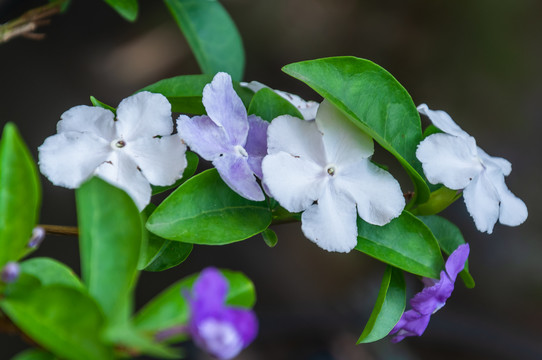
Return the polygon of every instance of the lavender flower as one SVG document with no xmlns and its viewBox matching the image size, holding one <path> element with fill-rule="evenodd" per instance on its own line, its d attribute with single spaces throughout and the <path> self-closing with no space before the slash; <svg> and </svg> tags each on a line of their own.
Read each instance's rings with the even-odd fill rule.
<svg viewBox="0 0 542 360">
<path fill-rule="evenodd" d="M 198 346 L 218 359 L 232 359 L 254 339 L 257 333 L 258 323 L 253 311 L 247 309 L 233 308 L 224 304 L 228 290 L 228 282 L 216 268 L 205 268 L 193 286 L 189 302 L 191 313 L 188 329 L 194 341 Z"/>
<path fill-rule="evenodd" d="M 247 112 L 240 98 L 234 91 L 230 75 L 223 73 L 217 73 L 210 84 L 205 86 L 202 100 L 208 115 L 192 117 L 181 115 L 177 121 L 179 136 L 192 150 L 206 160 L 211 161 L 226 184 L 241 196 L 254 201 L 263 201 L 265 196 L 255 177 L 262 178 L 261 162 L 267 151 L 267 131 L 268 123 L 254 115 L 247 116 Z"/>
<path fill-rule="evenodd" d="M 18 263 L 16 262 L 8 262 L 3 268 L 0 274 L 0 279 L 5 283 L 10 283 L 15 282 L 18 278 L 20 274 L 20 267 Z"/>
<path fill-rule="evenodd" d="M 30 239 L 27 245 L 30 248 L 37 248 L 43 241 L 46 235 L 46 230 L 42 227 L 38 226 L 33 229 L 31 238 Z"/>
<path fill-rule="evenodd" d="M 459 246 L 448 258 L 445 265 L 445 271 L 441 271 L 440 280 L 424 278 L 423 281 L 426 286 L 423 290 L 415 295 L 410 302 L 412 309 L 404 312 L 401 318 L 389 334 L 397 334 L 391 341 L 395 343 L 400 341 L 409 336 L 421 336 L 429 323 L 430 317 L 433 314 L 445 305 L 446 301 L 452 294 L 457 276 L 463 269 L 469 254 L 470 249 L 468 244 L 464 244 Z"/>
</svg>

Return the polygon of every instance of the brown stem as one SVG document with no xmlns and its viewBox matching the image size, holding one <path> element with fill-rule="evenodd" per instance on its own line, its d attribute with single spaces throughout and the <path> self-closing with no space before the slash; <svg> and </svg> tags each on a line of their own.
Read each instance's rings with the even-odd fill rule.
<svg viewBox="0 0 542 360">
<path fill-rule="evenodd" d="M 37 226 L 44 228 L 43 229 L 49 234 L 61 235 L 72 236 L 78 236 L 79 232 L 77 227 L 71 226 L 48 225 L 41 224 Z"/>
</svg>

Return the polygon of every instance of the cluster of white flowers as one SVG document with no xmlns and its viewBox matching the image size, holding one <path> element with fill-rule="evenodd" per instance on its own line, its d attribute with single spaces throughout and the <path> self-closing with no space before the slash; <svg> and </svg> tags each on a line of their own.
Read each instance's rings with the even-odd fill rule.
<svg viewBox="0 0 542 360">
<path fill-rule="evenodd" d="M 269 124 L 256 116 L 248 116 L 240 99 L 233 89 L 229 74 L 220 73 L 204 88 L 203 101 L 208 115 L 193 117 L 181 116 L 178 121 L 179 134 L 173 135 L 170 103 L 163 95 L 142 92 L 123 100 L 118 107 L 117 114 L 99 107 L 77 106 L 64 113 L 57 127 L 59 133 L 47 139 L 39 149 L 41 171 L 56 185 L 75 189 L 94 174 L 126 191 L 141 211 L 151 200 L 151 184 L 164 186 L 172 184 L 181 177 L 186 164 L 186 145 L 206 159 L 212 161 L 226 183 L 235 191 L 247 199 L 261 201 L 265 196 L 257 180 L 261 178 L 264 190 L 290 212 L 302 212 L 302 229 L 306 237 L 327 251 L 348 252 L 357 244 L 357 216 L 370 224 L 384 225 L 400 215 L 404 208 L 405 201 L 399 184 L 390 173 L 373 164 L 370 159 L 374 151 L 373 140 L 329 102 L 307 102 L 295 95 L 274 90 L 299 109 L 305 119 L 285 115 L 277 117 Z M 525 204 L 507 189 L 503 178 L 511 172 L 511 164 L 504 159 L 491 157 L 477 147 L 474 139 L 458 127 L 445 112 L 429 110 L 425 104 L 417 109 L 429 118 L 443 132 L 429 136 L 418 146 L 417 155 L 430 182 L 443 184 L 450 189 L 463 189 L 466 205 L 479 230 L 491 233 L 497 219 L 505 225 L 520 225 L 528 215 Z M 255 92 L 266 86 L 256 82 L 242 84 Z"/>
</svg>

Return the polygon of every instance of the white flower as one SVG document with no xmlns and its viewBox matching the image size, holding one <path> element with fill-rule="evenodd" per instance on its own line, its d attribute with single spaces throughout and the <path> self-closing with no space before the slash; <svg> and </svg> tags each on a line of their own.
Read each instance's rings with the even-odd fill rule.
<svg viewBox="0 0 542 360">
<path fill-rule="evenodd" d="M 315 119 L 319 104 L 318 102 L 312 101 L 306 101 L 297 95 L 282 91 L 278 90 L 271 89 L 280 96 L 285 99 L 298 109 L 301 114 L 305 120 L 310 120 Z M 241 81 L 240 85 L 250 89 L 254 92 L 258 92 L 260 90 L 264 88 L 269 88 L 268 86 L 257 81 L 252 81 L 248 83 Z"/>
<path fill-rule="evenodd" d="M 53 184 L 69 188 L 77 188 L 91 176 L 96 175 L 127 192 L 141 211 L 150 202 L 151 192 L 150 184 L 161 186 L 171 185 L 180 177 L 187 163 L 185 155 L 186 147 L 177 136 L 171 136 L 173 129 L 171 114 L 171 106 L 164 96 L 147 92 L 141 92 L 123 100 L 118 106 L 116 119 L 113 112 L 99 107 L 77 106 L 63 113 L 57 125 L 57 134 L 47 138 L 39 148 L 39 165 L 41 171 Z"/>
<path fill-rule="evenodd" d="M 477 147 L 475 139 L 460 128 L 445 111 L 431 111 L 425 103 L 417 107 L 420 113 L 429 117 L 433 124 L 444 133 L 431 134 L 419 144 L 416 155 L 421 162 L 427 179 L 434 184 L 440 183 L 449 188 L 455 190 L 463 189 L 464 201 L 479 231 L 491 234 L 497 220 L 504 225 L 516 226 L 524 222 L 528 214 L 526 205 L 507 188 L 503 178 L 511 173 L 511 163 L 502 158 L 489 156 L 481 148 Z"/>
<path fill-rule="evenodd" d="M 291 212 L 304 211 L 302 215 L 302 229 L 306 237 L 327 251 L 348 252 L 357 245 L 357 213 L 366 222 L 377 225 L 383 225 L 400 215 L 405 203 L 399 184 L 389 173 L 373 164 L 369 159 L 374 151 L 372 139 L 358 128 L 341 112 L 325 100 L 320 106 L 315 121 L 306 121 L 287 115 L 281 116 L 273 120 L 268 129 L 268 154 L 264 159 L 262 165 L 265 185 L 274 198 L 286 209 Z"/>
</svg>

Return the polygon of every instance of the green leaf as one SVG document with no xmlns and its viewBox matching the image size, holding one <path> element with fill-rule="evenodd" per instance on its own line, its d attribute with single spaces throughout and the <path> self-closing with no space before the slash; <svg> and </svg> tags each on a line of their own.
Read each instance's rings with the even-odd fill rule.
<svg viewBox="0 0 542 360">
<path fill-rule="evenodd" d="M 403 272 L 389 265 L 386 269 L 381 285 L 377 300 L 369 319 L 360 337 L 356 344 L 373 342 L 381 339 L 387 336 L 400 319 L 405 308 L 406 302 L 406 290 Z"/>
<path fill-rule="evenodd" d="M 243 240 L 251 237 L 265 230 L 271 222 L 271 213 L 265 201 L 255 202 L 243 198 L 233 191 L 224 183 L 215 169 L 210 169 L 193 177 L 183 184 L 161 203 L 147 221 L 147 229 L 157 235 L 166 239 L 198 244 L 215 245 L 221 245 Z"/>
<path fill-rule="evenodd" d="M 97 304 L 84 292 L 75 288 L 56 285 L 37 288 L 31 291 L 21 291 L 17 292 L 20 296 L 3 298 L 0 302 L 0 307 L 21 330 L 46 349 L 62 358 L 87 360 L 104 359 L 113 359 L 112 348 L 102 343 L 100 337 L 104 323 L 104 318 Z"/>
<path fill-rule="evenodd" d="M 138 329 L 148 331 L 160 331 L 175 326 L 186 324 L 189 317 L 189 308 L 185 298 L 181 295 L 183 291 L 190 291 L 199 274 L 193 274 L 175 283 L 151 300 L 135 317 L 134 323 Z M 229 287 L 226 302 L 228 305 L 246 308 L 252 308 L 256 300 L 255 290 L 252 282 L 243 273 L 220 269 L 221 273 L 228 279 Z"/>
<path fill-rule="evenodd" d="M 436 215 L 431 216 L 418 216 L 431 230 L 437 239 L 442 250 L 448 255 L 457 249 L 458 246 L 466 243 L 460 230 L 456 225 L 444 218 Z M 470 273 L 468 267 L 468 259 L 464 270 L 459 274 L 467 288 L 472 288 L 475 286 L 475 282 Z"/>
<path fill-rule="evenodd" d="M 109 329 L 106 335 L 107 339 L 119 346 L 126 349 L 128 353 L 148 355 L 161 359 L 176 359 L 181 358 L 181 350 L 170 348 L 165 345 L 154 341 L 154 336 L 144 333 L 134 327 L 130 324 L 126 324 L 125 326 Z"/>
<path fill-rule="evenodd" d="M 217 0 L 163 0 L 170 11 L 187 40 L 203 73 L 213 75 L 221 71 L 229 73 L 234 80 L 240 81 L 244 72 L 245 56 L 241 37 L 233 21 L 227 12 Z"/>
<path fill-rule="evenodd" d="M 204 87 L 212 81 L 213 75 L 202 74 L 200 75 L 183 75 L 161 80 L 142 89 L 139 91 L 148 91 L 154 93 L 159 93 L 165 96 L 171 104 L 173 112 L 184 113 L 198 115 L 205 114 L 205 109 L 202 103 L 202 95 Z M 253 91 L 239 85 L 239 82 L 233 82 L 234 89 L 240 97 L 247 108 L 253 96 Z"/>
<path fill-rule="evenodd" d="M 272 230 L 268 228 L 262 232 L 262 236 L 265 242 L 268 246 L 272 248 L 275 247 L 278 241 L 278 238 L 275 232 Z"/>
<path fill-rule="evenodd" d="M 41 188 L 36 166 L 15 125 L 11 123 L 7 123 L 4 128 L 0 145 L 0 269 L 9 261 L 17 260 L 25 254 L 33 229 L 37 222 L 41 198 Z"/>
<path fill-rule="evenodd" d="M 248 113 L 256 115 L 269 122 L 280 115 L 289 115 L 303 119 L 302 115 L 297 108 L 272 90 L 267 88 L 263 88 L 256 93 L 253 97 L 248 109 Z"/>
<path fill-rule="evenodd" d="M 444 263 L 438 243 L 433 234 L 425 224 L 407 211 L 403 211 L 402 215 L 383 226 L 371 225 L 358 218 L 358 242 L 356 249 L 383 262 L 414 274 L 436 279 L 440 278 L 440 271 L 444 268 Z"/>
<path fill-rule="evenodd" d="M 106 4 L 107 3 L 121 15 L 122 17 L 131 22 L 135 21 L 137 17 L 138 13 L 138 0 L 105 0 Z"/>
<path fill-rule="evenodd" d="M 53 354 L 43 350 L 37 349 L 30 349 L 25 351 L 18 354 L 10 360 L 57 360 L 58 358 Z"/>
<path fill-rule="evenodd" d="M 77 210 L 78 214 L 82 277 L 91 294 L 101 306 L 108 319 L 111 323 L 124 321 L 131 312 L 131 301 L 133 288 L 137 274 L 137 267 L 143 233 L 142 221 L 138 210 L 132 199 L 123 191 L 98 178 L 92 178 L 76 190 Z"/>
<path fill-rule="evenodd" d="M 186 181 L 192 176 L 193 176 L 196 171 L 199 162 L 199 158 L 194 152 L 187 151 L 186 154 L 187 162 L 187 166 L 184 171 L 182 175 L 181 179 L 177 180 L 173 185 L 165 186 L 157 186 L 151 185 L 152 191 L 152 195 L 155 195 L 177 187 Z"/>
<path fill-rule="evenodd" d="M 445 209 L 458 199 L 460 198 L 462 194 L 460 191 L 454 190 L 449 189 L 444 186 L 442 186 L 436 190 L 431 192 L 430 196 L 428 201 L 418 206 L 411 211 L 415 215 L 433 215 L 439 213 Z"/>
<path fill-rule="evenodd" d="M 70 268 L 59 262 L 50 258 L 40 257 L 36 257 L 25 261 L 20 264 L 21 268 L 21 273 L 31 275 L 40 280 L 42 286 L 57 285 L 63 285 L 69 287 L 73 287 L 82 289 L 83 285 L 75 273 Z"/>
<path fill-rule="evenodd" d="M 344 112 L 357 126 L 368 134 L 385 149 L 395 156 L 408 173 L 416 188 L 414 202 L 424 203 L 429 196 L 429 188 L 421 175 L 422 171 L 420 162 L 416 158 L 415 153 L 417 146 L 422 139 L 421 124 L 420 118 L 416 108 L 409 94 L 393 76 L 381 67 L 368 60 L 352 57 L 333 57 L 294 63 L 283 67 L 283 71 L 305 83 Z"/>
<path fill-rule="evenodd" d="M 100 107 L 109 110 L 115 114 L 116 114 L 116 110 L 115 108 L 104 103 L 100 101 L 93 96 L 90 96 L 91 103 L 96 107 Z"/>
</svg>

